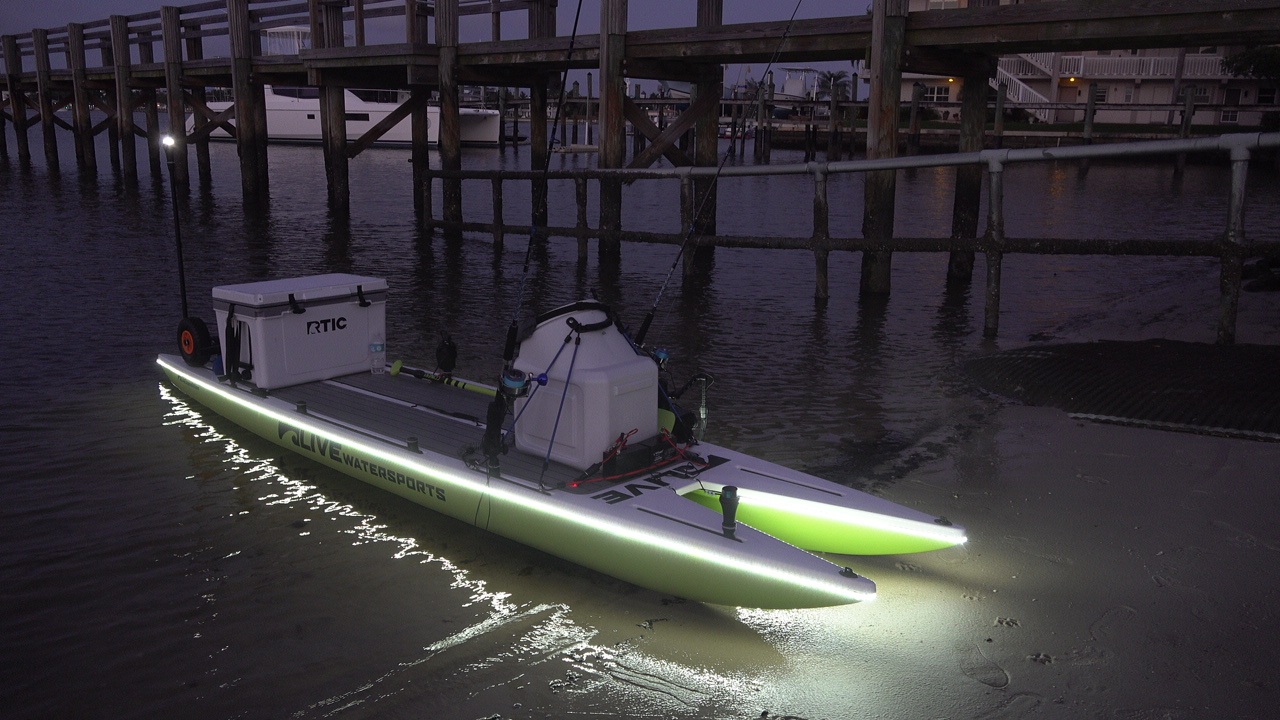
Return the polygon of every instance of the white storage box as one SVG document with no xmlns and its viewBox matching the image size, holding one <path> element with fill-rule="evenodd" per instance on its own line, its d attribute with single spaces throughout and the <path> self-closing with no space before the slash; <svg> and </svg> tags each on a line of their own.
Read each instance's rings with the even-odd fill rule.
<svg viewBox="0 0 1280 720">
<path fill-rule="evenodd" d="M 385 360 L 385 307 L 387 284 L 384 279 L 347 274 L 328 274 L 213 287 L 212 293 L 224 368 L 229 373 L 232 369 L 231 346 L 228 341 L 228 316 L 239 341 L 238 369 L 261 389 L 277 388 L 359 372 L 381 371 Z"/>
<path fill-rule="evenodd" d="M 658 433 L 658 369 L 652 358 L 638 354 L 615 325 L 582 333 L 575 360 L 573 341 L 566 345 L 564 339 L 571 331 L 565 320 L 570 317 L 585 327 L 600 322 L 607 318 L 603 304 L 584 301 L 545 314 L 532 334 L 522 342 L 513 368 L 536 376 L 545 372 L 549 381 L 529 398 L 517 401 L 516 448 L 544 457 L 551 445 L 550 458 L 583 471 L 599 461 L 620 436 L 636 431 L 627 441 L 632 443 L 651 438 Z M 570 388 L 565 396 L 566 379 Z M 557 413 L 561 417 L 556 428 Z"/>
</svg>

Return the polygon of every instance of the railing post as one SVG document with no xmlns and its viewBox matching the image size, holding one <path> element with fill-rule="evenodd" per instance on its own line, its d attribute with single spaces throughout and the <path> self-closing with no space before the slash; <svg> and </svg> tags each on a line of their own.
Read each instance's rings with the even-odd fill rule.
<svg viewBox="0 0 1280 720">
<path fill-rule="evenodd" d="M 1179 134 L 1180 138 L 1185 139 L 1190 136 L 1192 121 L 1195 112 L 1194 105 L 1194 98 L 1193 93 L 1188 90 L 1185 98 Z M 1180 153 L 1176 156 L 1175 165 L 1176 172 L 1181 173 L 1185 170 L 1186 157 L 1186 153 Z"/>
<path fill-rule="evenodd" d="M 1231 150 L 1232 176 L 1229 203 L 1229 211 L 1221 264 L 1220 293 L 1220 318 L 1216 341 L 1223 345 L 1234 344 L 1244 251 L 1246 242 L 1244 230 L 1244 209 L 1250 152 L 1247 148 L 1236 147 Z"/>
<path fill-rule="evenodd" d="M 984 318 L 984 336 L 988 338 L 997 337 L 999 324 L 1002 260 L 1004 241 L 1003 195 L 1003 164 L 994 160 L 989 163 L 989 175 L 990 181 L 988 207 L 988 223 L 985 240 L 987 267 L 986 299 Z"/>
<path fill-rule="evenodd" d="M 907 147 L 907 154 L 912 155 L 918 154 L 921 128 L 920 107 L 925 89 L 924 83 L 914 82 L 912 88 L 911 103 L 909 113 L 909 125 Z"/>
<path fill-rule="evenodd" d="M 504 244 L 503 197 L 502 179 L 498 176 L 491 179 L 494 230 L 493 231 L 494 250 L 495 256 L 501 254 Z"/>
<path fill-rule="evenodd" d="M 826 169 L 816 169 L 814 175 L 813 229 L 812 244 L 815 261 L 815 299 L 826 301 L 829 297 L 829 242 L 830 238 L 829 225 L 829 205 L 827 175 Z"/>
<path fill-rule="evenodd" d="M 588 228 L 587 217 L 588 190 L 586 177 L 575 177 L 575 193 L 577 213 L 577 222 L 576 226 L 579 231 L 577 240 L 578 260 L 579 264 L 586 264 L 588 257 L 588 240 L 585 232 Z"/>
<path fill-rule="evenodd" d="M 1000 82 L 998 86 L 995 104 L 995 110 L 993 130 L 994 140 L 994 146 L 998 149 L 1003 147 L 1004 123 L 1004 109 L 1008 88 L 1008 84 L 1004 82 Z"/>
<path fill-rule="evenodd" d="M 1093 134 L 1096 109 L 1096 92 L 1099 84 L 1096 82 L 1090 82 L 1087 88 L 1088 95 L 1086 103 L 1086 109 L 1084 121 L 1083 136 L 1083 140 L 1086 145 L 1092 144 L 1093 140 Z"/>
</svg>

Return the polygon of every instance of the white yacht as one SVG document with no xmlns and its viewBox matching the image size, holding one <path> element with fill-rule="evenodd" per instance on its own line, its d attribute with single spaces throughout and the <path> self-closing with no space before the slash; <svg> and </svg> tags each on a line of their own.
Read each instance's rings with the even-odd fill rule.
<svg viewBox="0 0 1280 720">
<path fill-rule="evenodd" d="M 265 92 L 268 140 L 274 142 L 299 143 L 318 143 L 322 141 L 320 117 L 319 89 L 314 87 L 285 87 L 265 86 Z M 403 93 L 392 90 L 344 90 L 348 141 L 356 140 L 394 111 L 402 103 Z M 463 146 L 493 146 L 498 144 L 503 125 L 498 110 L 476 108 L 460 108 L 460 138 Z M 405 118 L 387 131 L 375 144 L 409 146 L 412 142 L 411 119 Z M 428 141 L 430 145 L 438 145 L 440 106 L 429 105 L 428 110 Z M 230 106 L 230 101 L 206 103 L 211 110 L 220 112 Z M 210 134 L 211 138 L 230 138 L 225 130 L 217 128 Z M 189 117 L 187 123 L 188 133 L 193 129 L 194 119 Z"/>
</svg>

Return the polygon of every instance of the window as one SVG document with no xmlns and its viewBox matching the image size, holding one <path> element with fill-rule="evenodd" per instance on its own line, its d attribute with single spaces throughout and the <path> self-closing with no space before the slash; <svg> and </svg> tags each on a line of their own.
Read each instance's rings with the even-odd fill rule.
<svg viewBox="0 0 1280 720">
<path fill-rule="evenodd" d="M 271 93 L 277 96 L 298 98 L 301 99 L 315 99 L 320 97 L 319 92 L 319 88 L 311 87 L 278 87 L 272 86 Z"/>
<path fill-rule="evenodd" d="M 1259 88 L 1258 91 L 1257 102 L 1261 105 L 1272 105 L 1277 104 L 1277 88 Z"/>
<path fill-rule="evenodd" d="M 352 121 L 369 121 L 370 117 L 368 113 L 353 113 L 349 112 L 345 114 L 345 120 L 349 122 Z"/>
<path fill-rule="evenodd" d="M 960 8 L 960 0 L 928 0 L 927 10 L 954 9 Z"/>
<path fill-rule="evenodd" d="M 1093 93 L 1093 99 L 1095 103 L 1106 103 L 1108 100 L 1108 87 L 1104 86 L 1095 86 Z"/>
<path fill-rule="evenodd" d="M 926 86 L 923 98 L 925 102 L 950 102 L 950 89 L 949 85 L 933 85 Z"/>
<path fill-rule="evenodd" d="M 1211 95 L 1212 87 L 1205 85 L 1200 86 L 1185 86 L 1180 89 L 1176 100 L 1180 102 L 1185 101 L 1186 95 L 1188 91 L 1192 92 L 1194 100 L 1197 104 L 1208 104 L 1211 100 Z"/>
</svg>

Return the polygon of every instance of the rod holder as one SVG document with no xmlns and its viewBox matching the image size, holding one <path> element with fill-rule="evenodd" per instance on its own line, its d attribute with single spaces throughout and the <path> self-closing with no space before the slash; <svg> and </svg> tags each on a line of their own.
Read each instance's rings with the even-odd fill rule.
<svg viewBox="0 0 1280 720">
<path fill-rule="evenodd" d="M 722 512 L 722 530 L 725 537 L 731 539 L 736 539 L 736 513 L 739 505 L 738 488 L 734 486 L 726 486 L 722 489 L 719 499 Z"/>
</svg>

